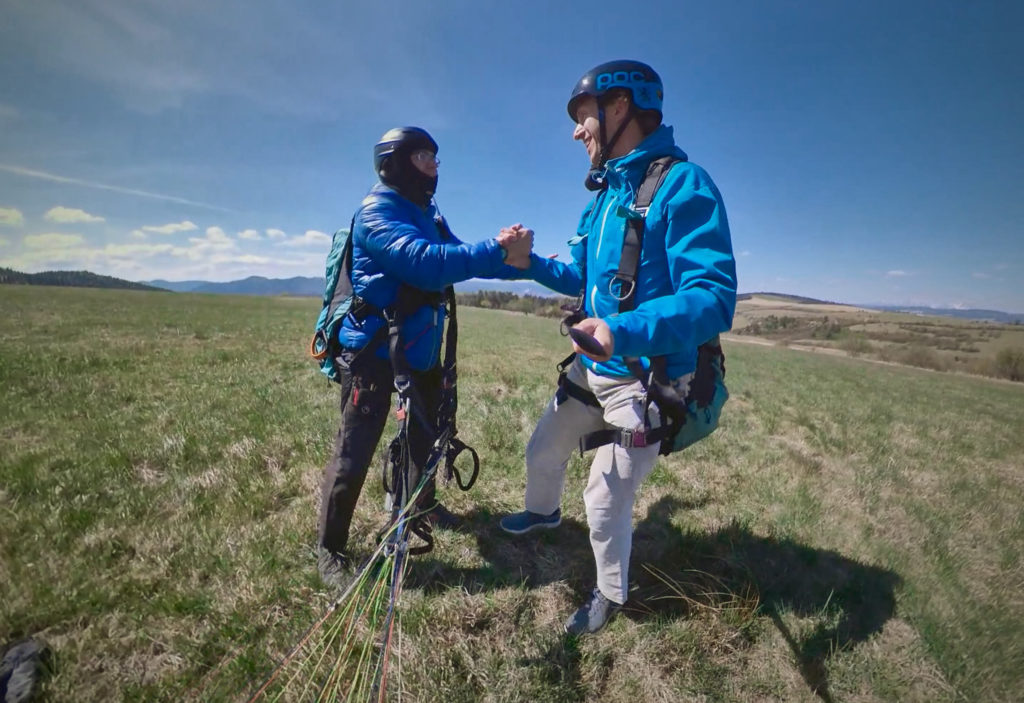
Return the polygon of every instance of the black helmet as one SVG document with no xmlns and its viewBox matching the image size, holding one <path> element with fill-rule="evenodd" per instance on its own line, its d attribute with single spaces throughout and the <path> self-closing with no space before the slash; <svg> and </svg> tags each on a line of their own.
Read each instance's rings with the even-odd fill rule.
<svg viewBox="0 0 1024 703">
<path fill-rule="evenodd" d="M 394 128 L 386 132 L 374 147 L 374 167 L 381 182 L 393 187 L 404 196 L 421 207 L 427 207 L 437 188 L 437 175 L 430 176 L 416 169 L 409 158 L 416 151 L 424 149 L 436 154 L 438 150 L 438 146 L 434 139 L 422 128 L 406 126 Z"/>
<path fill-rule="evenodd" d="M 410 155 L 417 150 L 426 149 L 436 154 L 439 146 L 426 130 L 418 127 L 407 126 L 390 129 L 383 135 L 374 147 L 374 164 L 375 172 L 380 175 L 382 165 L 389 155 L 399 151 Z"/>
<path fill-rule="evenodd" d="M 648 65 L 634 60 L 616 60 L 599 65 L 584 74 L 575 85 L 567 105 L 571 119 L 576 120 L 576 103 L 581 96 L 592 96 L 598 99 L 613 88 L 623 88 L 631 93 L 633 104 L 640 110 L 652 110 L 662 114 L 663 94 L 662 81 L 656 72 Z"/>
</svg>

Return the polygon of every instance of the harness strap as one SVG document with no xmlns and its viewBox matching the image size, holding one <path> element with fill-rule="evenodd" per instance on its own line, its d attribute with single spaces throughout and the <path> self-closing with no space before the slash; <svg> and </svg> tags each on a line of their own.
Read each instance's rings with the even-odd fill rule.
<svg viewBox="0 0 1024 703">
<path fill-rule="evenodd" d="M 635 310 L 636 279 L 640 261 L 645 223 L 644 218 L 655 194 L 662 184 L 670 169 L 679 160 L 672 156 L 665 156 L 650 162 L 644 178 L 640 185 L 631 211 L 627 217 L 626 230 L 618 269 L 612 281 L 621 281 L 617 297 L 620 301 L 619 313 Z"/>
<path fill-rule="evenodd" d="M 714 392 L 714 374 L 699 372 L 709 367 L 714 358 L 721 355 L 721 348 L 716 339 L 698 347 L 698 362 L 687 398 L 680 398 L 670 384 L 667 375 L 667 360 L 663 357 L 651 357 L 649 371 L 644 369 L 641 359 L 627 356 L 623 361 L 632 374 L 643 386 L 646 395 L 644 428 L 635 430 L 607 429 L 587 434 L 580 438 L 580 453 L 610 443 L 615 443 L 627 448 L 648 446 L 657 442 L 673 438 L 686 421 L 688 401 L 696 400 L 698 407 L 705 407 L 711 402 Z M 619 313 L 635 310 L 636 283 L 642 251 L 646 215 L 655 195 L 672 167 L 679 159 L 670 155 L 652 161 L 638 189 L 634 203 L 627 213 L 626 230 L 618 269 L 613 279 L 619 281 L 618 293 L 612 292 L 619 300 Z M 647 409 L 652 401 L 658 407 L 661 417 L 661 426 L 650 429 Z M 572 395 L 573 385 L 561 373 L 559 380 L 559 392 L 563 397 Z M 582 314 L 582 304 L 575 313 Z M 562 322 L 564 327 L 571 317 Z"/>
<path fill-rule="evenodd" d="M 601 407 L 596 395 L 573 382 L 564 376 L 560 376 L 558 386 L 556 393 L 556 407 L 567 400 L 570 397 L 586 405 L 599 408 Z"/>
<path fill-rule="evenodd" d="M 581 454 L 585 452 L 613 442 L 624 448 L 641 448 L 650 446 L 665 439 L 672 433 L 673 429 L 665 424 L 657 428 L 633 430 L 619 429 L 606 429 L 593 432 L 580 437 L 579 446 Z"/>
<path fill-rule="evenodd" d="M 456 359 L 458 332 L 457 309 L 454 287 L 448 285 L 442 293 L 430 293 L 404 285 L 400 287 L 394 306 L 384 311 L 389 339 L 389 356 L 400 404 L 399 432 L 391 444 L 385 469 L 385 489 L 394 496 L 392 521 L 398 519 L 404 504 L 425 476 L 435 475 L 441 460 L 445 461 L 445 480 L 455 479 L 461 490 L 470 490 L 479 475 L 480 461 L 477 452 L 456 437 L 457 393 L 457 368 Z M 401 342 L 401 328 L 404 317 L 425 304 L 437 307 L 447 304 L 448 315 L 441 383 L 441 394 L 435 425 L 430 422 L 421 396 L 412 381 L 412 373 Z M 409 414 L 413 416 L 435 440 L 420 472 L 413 476 L 412 465 L 407 446 Z M 421 517 L 415 517 L 409 527 L 410 532 L 422 540 L 423 544 L 408 548 L 408 554 L 423 554 L 433 549 L 432 525 Z M 470 477 L 465 481 L 455 465 L 458 457 L 468 449 L 474 463 Z M 444 218 L 438 216 L 434 221 L 443 240 L 454 238 Z M 391 470 L 391 486 L 387 481 L 388 466 Z"/>
</svg>

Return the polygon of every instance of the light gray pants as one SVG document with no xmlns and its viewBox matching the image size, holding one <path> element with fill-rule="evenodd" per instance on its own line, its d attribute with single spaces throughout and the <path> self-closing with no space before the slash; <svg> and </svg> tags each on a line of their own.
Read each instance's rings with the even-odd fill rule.
<svg viewBox="0 0 1024 703">
<path fill-rule="evenodd" d="M 580 437 L 595 431 L 612 428 L 639 429 L 644 427 L 644 391 L 638 379 L 602 377 L 586 369 L 578 358 L 569 369 L 568 378 L 575 384 L 594 393 L 601 405 L 599 409 L 570 397 L 556 407 L 554 400 L 548 405 L 533 434 L 526 450 L 527 480 L 524 506 L 531 512 L 548 515 L 560 507 L 567 463 L 572 452 L 578 449 Z M 591 543 L 596 562 L 597 586 L 606 597 L 619 604 L 627 601 L 629 560 L 632 540 L 632 511 L 637 489 L 652 469 L 658 456 L 659 443 L 652 446 L 626 449 L 616 444 L 604 445 L 596 450 L 584 496 Z M 652 426 L 660 425 L 656 407 L 650 407 Z"/>
</svg>

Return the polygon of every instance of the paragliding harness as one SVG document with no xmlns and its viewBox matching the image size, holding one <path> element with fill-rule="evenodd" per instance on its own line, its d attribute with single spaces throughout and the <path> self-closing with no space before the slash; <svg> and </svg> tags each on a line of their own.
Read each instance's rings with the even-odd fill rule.
<svg viewBox="0 0 1024 703">
<path fill-rule="evenodd" d="M 649 371 L 645 369 L 639 357 L 624 357 L 625 365 L 641 383 L 645 393 L 644 427 L 638 430 L 626 429 L 605 429 L 580 437 L 580 453 L 606 444 L 615 443 L 625 448 L 649 446 L 660 441 L 660 454 L 665 455 L 682 450 L 710 434 L 717 426 L 722 407 L 728 398 L 728 392 L 724 383 L 725 369 L 724 357 L 718 336 L 698 346 L 697 365 L 685 397 L 680 396 L 668 377 L 666 356 L 650 357 Z M 672 166 L 681 159 L 673 157 L 662 157 L 651 162 L 639 188 L 632 208 L 623 208 L 627 223 L 619 267 L 610 285 L 619 282 L 619 314 L 635 309 L 636 282 L 642 247 L 646 213 L 654 197 Z M 567 370 L 577 356 L 574 352 L 557 365 L 559 375 L 556 405 L 571 397 L 587 405 L 601 407 L 594 394 L 568 380 Z M 575 306 L 564 308 L 570 313 L 561 323 L 563 333 L 586 317 L 584 288 Z M 657 407 L 661 420 L 659 427 L 652 428 L 648 411 L 652 401 Z"/>
<path fill-rule="evenodd" d="M 457 437 L 457 315 L 454 288 L 449 286 L 441 293 L 425 291 L 403 283 L 399 287 L 394 304 L 382 309 L 354 294 L 351 281 L 353 220 L 349 230 L 336 231 L 327 261 L 327 282 L 322 307 L 309 352 L 321 364 L 321 370 L 330 380 L 340 383 L 343 371 L 347 366 L 338 337 L 338 330 L 347 314 L 358 320 L 377 315 L 387 321 L 359 352 L 373 351 L 386 336 L 397 397 L 396 410 L 398 430 L 387 451 L 381 478 L 391 506 L 391 519 L 381 534 L 391 532 L 392 547 L 414 555 L 429 552 L 433 546 L 431 525 L 410 501 L 436 473 L 440 462 L 444 462 L 443 477 L 446 485 L 453 477 L 461 490 L 467 491 L 475 484 L 479 471 L 479 455 Z M 412 370 L 407 361 L 400 331 L 405 318 L 425 304 L 437 308 L 446 305 L 448 320 L 441 374 L 441 391 L 436 423 L 432 423 L 421 396 L 412 380 Z M 421 467 L 414 466 L 409 447 L 409 424 L 416 421 L 434 441 Z M 469 451 L 473 464 L 469 478 L 464 480 L 455 463 L 462 451 Z M 445 219 L 437 215 L 434 221 L 443 240 L 453 236 Z M 407 545 L 409 531 L 420 538 L 424 544 L 413 547 Z"/>
</svg>

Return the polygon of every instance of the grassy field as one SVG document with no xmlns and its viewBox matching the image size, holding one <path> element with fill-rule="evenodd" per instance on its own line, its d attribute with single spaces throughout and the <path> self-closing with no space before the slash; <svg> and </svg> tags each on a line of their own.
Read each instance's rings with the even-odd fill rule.
<svg viewBox="0 0 1024 703">
<path fill-rule="evenodd" d="M 593 570 L 582 500 L 587 464 L 572 459 L 560 530 L 516 540 L 499 532 L 496 517 L 522 507 L 524 445 L 553 388 L 554 364 L 569 350 L 554 321 L 495 311 L 462 309 L 460 434 L 481 452 L 483 474 L 473 491 L 442 490 L 444 502 L 467 518 L 465 530 L 439 534 L 436 550 L 414 561 L 403 605 L 402 678 L 389 689 L 408 701 L 1019 701 L 1024 678 L 1024 386 L 757 345 L 726 345 L 730 400 L 719 432 L 685 453 L 661 461 L 637 500 L 631 599 L 627 612 L 595 637 L 570 641 L 559 626 L 592 585 Z M 304 354 L 318 301 L 0 286 L 0 644 L 32 634 L 46 641 L 55 653 L 44 696 L 53 701 L 244 701 L 332 598 L 319 585 L 313 552 L 319 478 L 337 426 L 337 395 Z M 386 518 L 380 481 L 371 476 L 354 524 L 356 552 L 365 555 Z"/>
</svg>

